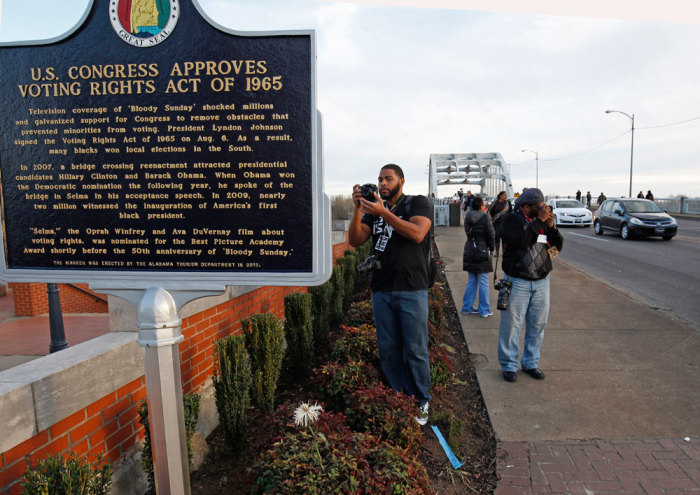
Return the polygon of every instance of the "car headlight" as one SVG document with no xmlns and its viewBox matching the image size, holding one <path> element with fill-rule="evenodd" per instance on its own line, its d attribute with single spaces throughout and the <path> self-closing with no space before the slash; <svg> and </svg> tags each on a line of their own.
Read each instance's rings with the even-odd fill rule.
<svg viewBox="0 0 700 495">
<path fill-rule="evenodd" d="M 670 225 L 673 226 L 677 226 L 677 222 L 675 218 L 671 217 L 670 219 L 671 221 Z"/>
<path fill-rule="evenodd" d="M 630 223 L 636 225 L 643 225 L 643 222 L 637 218 L 633 217 L 631 218 L 630 219 Z"/>
</svg>

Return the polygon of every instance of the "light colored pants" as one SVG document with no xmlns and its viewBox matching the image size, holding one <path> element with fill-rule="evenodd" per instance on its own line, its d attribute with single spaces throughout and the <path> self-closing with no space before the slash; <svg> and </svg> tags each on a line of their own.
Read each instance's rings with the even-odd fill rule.
<svg viewBox="0 0 700 495">
<path fill-rule="evenodd" d="M 475 308 L 473 308 L 473 304 L 477 295 L 477 287 L 478 289 L 478 295 L 479 299 L 478 308 L 479 313 L 483 316 L 487 315 L 491 312 L 489 300 L 489 272 L 476 273 L 468 272 L 468 279 L 463 298 L 462 313 Z"/>
<path fill-rule="evenodd" d="M 501 312 L 499 332 L 498 355 L 499 362 L 503 371 L 517 371 L 520 350 L 519 339 L 523 324 L 525 324 L 524 349 L 521 360 L 522 369 L 529 369 L 536 368 L 540 359 L 540 351 L 548 318 L 550 295 L 550 283 L 549 276 L 543 279 L 533 281 L 505 275 L 505 278 L 513 283 L 508 304 L 508 310 Z"/>
</svg>

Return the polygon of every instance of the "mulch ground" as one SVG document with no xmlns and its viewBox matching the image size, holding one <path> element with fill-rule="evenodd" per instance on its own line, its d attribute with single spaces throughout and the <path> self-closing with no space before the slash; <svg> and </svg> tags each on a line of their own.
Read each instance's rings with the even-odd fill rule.
<svg viewBox="0 0 700 495">
<path fill-rule="evenodd" d="M 427 425 L 422 428 L 423 442 L 419 458 L 429 474 L 431 491 L 440 495 L 473 494 L 489 494 L 494 492 L 497 483 L 496 464 L 496 440 L 484 404 L 453 300 L 443 275 L 439 269 L 437 284 L 445 294 L 445 314 L 446 322 L 442 334 L 442 341 L 453 364 L 455 376 L 454 383 L 432 391 L 431 418 L 430 424 L 438 426 L 458 459 L 463 465 L 455 471 L 432 429 Z M 211 451 L 202 467 L 191 476 L 192 494 L 244 494 L 256 476 L 253 467 L 263 451 L 270 447 L 269 417 L 253 409 L 248 443 L 243 450 L 233 453 L 226 449 L 218 428 L 207 438 Z M 308 401 L 312 398 L 313 383 L 287 382 L 283 373 L 278 386 L 277 403 L 289 400 Z"/>
</svg>

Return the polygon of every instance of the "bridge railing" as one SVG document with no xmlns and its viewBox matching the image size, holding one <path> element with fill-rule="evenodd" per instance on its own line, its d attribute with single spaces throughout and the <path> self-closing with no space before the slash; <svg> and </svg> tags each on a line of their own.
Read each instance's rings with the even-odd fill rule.
<svg viewBox="0 0 700 495">
<path fill-rule="evenodd" d="M 655 203 L 665 210 L 670 213 L 691 214 L 695 214 L 700 215 L 700 198 L 690 198 L 682 197 L 680 198 L 659 198 L 655 199 Z"/>
<path fill-rule="evenodd" d="M 693 198 L 681 197 L 679 198 L 655 198 L 654 202 L 669 213 L 687 214 L 694 215 L 700 215 L 700 198 Z M 593 210 L 600 206 L 600 205 L 594 196 L 589 207 Z M 564 196 L 547 196 L 546 200 L 557 198 L 564 198 Z M 581 202 L 585 205 L 586 201 L 584 197 Z M 566 196 L 566 198 L 573 199 L 573 196 Z"/>
</svg>

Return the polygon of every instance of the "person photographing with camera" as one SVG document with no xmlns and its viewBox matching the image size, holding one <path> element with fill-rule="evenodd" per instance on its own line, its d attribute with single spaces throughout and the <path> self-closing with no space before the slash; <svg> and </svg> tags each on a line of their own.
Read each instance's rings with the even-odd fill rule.
<svg viewBox="0 0 700 495">
<path fill-rule="evenodd" d="M 544 379 L 545 375 L 539 367 L 540 351 L 548 318 L 550 297 L 550 286 L 549 273 L 553 270 L 552 258 L 557 256 L 563 245 L 563 237 L 554 224 L 555 217 L 552 211 L 544 202 L 544 196 L 538 188 L 529 188 L 516 199 L 514 210 L 503 217 L 501 231 L 504 247 L 502 266 L 505 278 L 496 283 L 499 293 L 498 308 L 501 312 L 499 331 L 498 358 L 506 381 L 514 383 L 517 379 L 518 359 L 520 354 L 519 337 L 524 323 L 525 327 L 524 347 L 521 360 L 522 371 L 536 379 Z"/>
<path fill-rule="evenodd" d="M 421 425 L 427 424 L 430 398 L 430 369 L 428 349 L 428 302 L 430 237 L 429 233 L 432 223 L 432 207 L 426 196 L 407 196 L 403 193 L 404 175 L 399 165 L 387 164 L 379 172 L 377 193 L 371 187 L 354 185 L 352 196 L 355 206 L 348 233 L 350 246 L 358 247 L 372 237 L 374 261 L 370 262 L 372 302 L 381 367 L 391 389 L 415 397 L 420 413 L 415 419 Z"/>
</svg>

